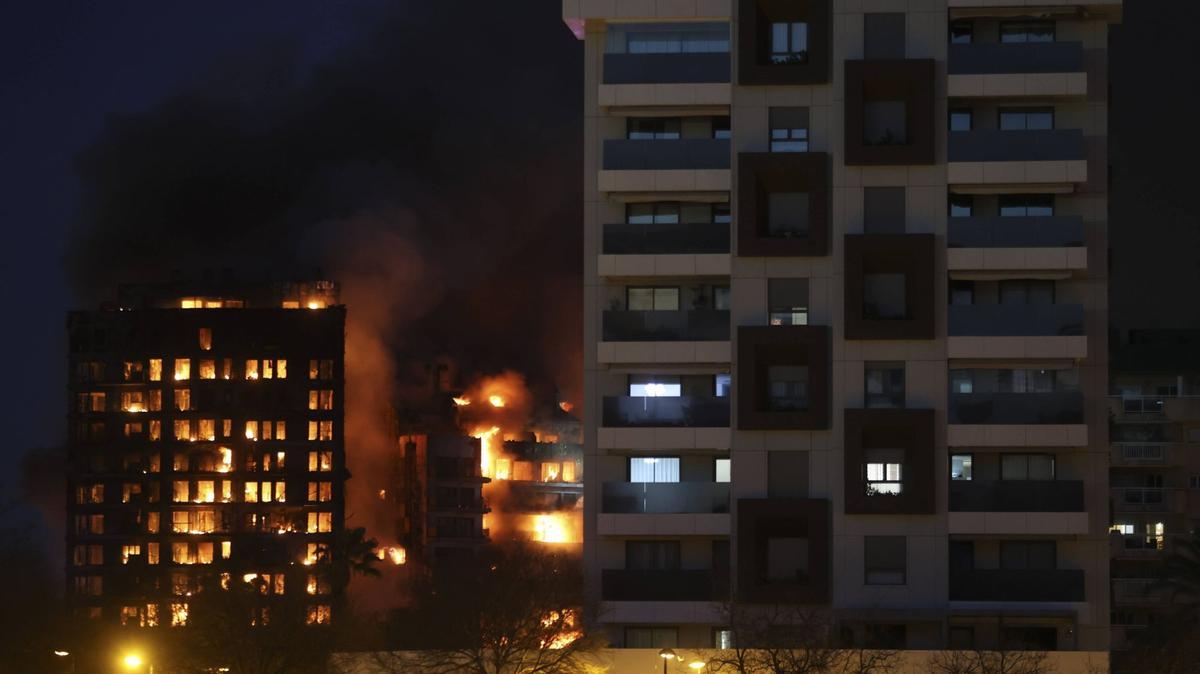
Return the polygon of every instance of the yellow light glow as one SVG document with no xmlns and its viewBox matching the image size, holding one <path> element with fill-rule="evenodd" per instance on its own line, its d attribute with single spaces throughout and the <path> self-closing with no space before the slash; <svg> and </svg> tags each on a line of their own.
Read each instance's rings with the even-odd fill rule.
<svg viewBox="0 0 1200 674">
<path fill-rule="evenodd" d="M 464 397 L 453 397 L 452 399 L 453 403 L 457 406 L 468 406 L 471 404 L 469 399 Z"/>
<path fill-rule="evenodd" d="M 126 654 L 122 660 L 124 666 L 129 669 L 134 669 L 139 668 L 143 665 L 143 661 L 142 657 L 136 654 Z"/>
<path fill-rule="evenodd" d="M 323 304 L 314 300 L 307 303 L 307 309 L 314 310 L 323 308 Z"/>
<path fill-rule="evenodd" d="M 694 670 L 698 671 L 702 669 L 706 666 L 706 663 L 699 661 L 694 661 L 689 663 L 688 667 Z"/>
</svg>

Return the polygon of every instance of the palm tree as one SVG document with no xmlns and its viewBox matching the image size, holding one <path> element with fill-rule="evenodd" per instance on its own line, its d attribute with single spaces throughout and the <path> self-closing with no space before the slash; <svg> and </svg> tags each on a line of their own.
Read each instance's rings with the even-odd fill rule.
<svg viewBox="0 0 1200 674">
<path fill-rule="evenodd" d="M 376 566 L 380 561 L 377 550 L 379 542 L 373 538 L 367 538 L 365 526 L 343 530 L 335 542 L 332 557 L 332 567 L 333 583 L 342 590 L 348 585 L 352 576 L 357 575 L 365 577 L 378 577 L 382 574 Z"/>
</svg>

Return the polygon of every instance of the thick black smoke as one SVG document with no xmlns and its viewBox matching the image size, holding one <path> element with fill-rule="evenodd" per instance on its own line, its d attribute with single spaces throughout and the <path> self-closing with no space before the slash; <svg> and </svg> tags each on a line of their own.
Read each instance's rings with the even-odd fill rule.
<svg viewBox="0 0 1200 674">
<path fill-rule="evenodd" d="M 373 287 L 349 288 L 352 295 L 376 294 L 389 316 L 371 318 L 403 363 L 448 353 L 467 375 L 510 368 L 522 371 L 544 396 L 556 387 L 577 396 L 580 362 L 580 322 L 581 48 L 561 22 L 559 4 L 550 2 L 406 2 L 363 18 L 365 38 L 330 61 L 310 68 L 288 44 L 270 44 L 253 53 L 230 55 L 193 89 L 146 113 L 110 119 L 100 139 L 77 159 L 83 199 L 67 259 L 68 274 L 83 306 L 109 297 L 116 283 L 228 267 L 240 275 L 309 276 L 318 268 L 337 278 L 371 266 Z M 393 259 L 387 254 L 399 240 L 406 253 Z M 393 263 L 418 269 L 383 269 Z"/>
</svg>

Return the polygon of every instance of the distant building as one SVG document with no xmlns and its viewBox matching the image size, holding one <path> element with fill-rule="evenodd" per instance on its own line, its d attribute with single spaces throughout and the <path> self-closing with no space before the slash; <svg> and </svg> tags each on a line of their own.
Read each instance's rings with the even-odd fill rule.
<svg viewBox="0 0 1200 674">
<path fill-rule="evenodd" d="M 264 581 L 265 593 L 308 593 L 307 618 L 310 623 L 330 623 L 336 603 L 326 569 L 343 528 L 345 465 L 343 438 L 344 337 L 346 314 L 334 282 L 243 284 L 226 281 L 179 282 L 121 286 L 116 302 L 99 309 L 68 314 L 69 350 L 67 581 L 68 606 L 78 615 L 129 627 L 167 627 L 187 624 L 188 600 L 204 575 L 235 582 L 248 578 Z"/>
</svg>

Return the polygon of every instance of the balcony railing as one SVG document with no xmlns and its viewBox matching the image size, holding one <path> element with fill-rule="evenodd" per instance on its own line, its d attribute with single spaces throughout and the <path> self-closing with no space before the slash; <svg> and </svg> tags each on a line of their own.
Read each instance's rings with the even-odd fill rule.
<svg viewBox="0 0 1200 674">
<path fill-rule="evenodd" d="M 1082 42 L 1053 42 L 1049 43 L 978 43 L 949 45 L 948 75 L 972 74 L 1012 74 L 1080 72 L 1084 70 Z"/>
<path fill-rule="evenodd" d="M 949 218 L 947 244 L 950 248 L 1044 247 L 1082 246 L 1084 242 L 1082 218 L 1077 216 L 1012 217 L 995 216 L 976 216 L 965 218 L 955 217 Z"/>
<path fill-rule="evenodd" d="M 730 169 L 730 143 L 729 139 L 689 138 L 672 140 L 609 139 L 604 141 L 603 170 L 678 170 L 701 169 Z"/>
<path fill-rule="evenodd" d="M 730 316 L 728 311 L 710 310 L 693 310 L 689 311 L 604 311 L 603 316 L 602 341 L 728 341 L 730 337 Z"/>
<path fill-rule="evenodd" d="M 1164 587 L 1157 581 L 1153 579 L 1139 579 L 1115 578 L 1112 580 L 1113 586 L 1113 600 L 1115 604 L 1132 605 L 1149 605 L 1164 604 L 1170 600 L 1170 590 Z"/>
<path fill-rule="evenodd" d="M 950 481 L 950 511 L 961 512 L 1084 512 L 1084 483 L 1080 481 L 1006 481 L 982 482 L 977 480 L 965 481 Z"/>
<path fill-rule="evenodd" d="M 708 427 L 721 428 L 728 427 L 730 422 L 729 397 L 655 397 L 607 396 L 603 398 L 602 424 L 606 427 Z"/>
<path fill-rule="evenodd" d="M 1111 460 L 1114 465 L 1162 465 L 1166 463 L 1168 450 L 1168 443 L 1132 443 L 1118 442 L 1112 444 L 1112 453 Z"/>
<path fill-rule="evenodd" d="M 649 483 L 637 482 L 604 482 L 602 486 L 602 513 L 638 513 L 666 514 L 683 513 L 701 514 L 729 512 L 729 483 L 707 482 Z"/>
<path fill-rule="evenodd" d="M 602 253 L 611 255 L 646 254 L 728 254 L 730 250 L 730 225 L 725 223 L 663 223 L 641 224 L 614 223 L 604 225 Z"/>
<path fill-rule="evenodd" d="M 603 84 L 665 84 L 730 83 L 730 54 L 726 52 L 710 52 L 706 53 L 651 54 L 611 53 L 604 55 Z"/>
<path fill-rule="evenodd" d="M 1131 488 L 1112 488 L 1113 510 L 1117 512 L 1158 512 L 1171 511 L 1175 509 L 1175 497 L 1179 490 L 1174 488 L 1152 488 L 1135 487 Z"/>
<path fill-rule="evenodd" d="M 607 601 L 715 601 L 727 599 L 729 591 L 729 578 L 727 574 L 706 570 L 641 570 L 607 569 L 602 571 L 602 598 Z"/>
<path fill-rule="evenodd" d="M 953 393 L 949 395 L 948 424 L 1083 424 L 1083 395 L 1078 390 L 1040 393 Z"/>
<path fill-rule="evenodd" d="M 954 131 L 949 133 L 948 162 L 1033 161 L 1055 161 L 1082 160 L 1086 158 L 1085 143 L 1081 129 L 1055 129 L 1051 130 L 986 130 Z"/>
<path fill-rule="evenodd" d="M 1077 336 L 1083 334 L 1083 306 L 1073 304 L 1029 305 L 1014 305 L 996 304 L 992 305 L 950 305 L 948 312 L 948 335 L 953 336 Z"/>
<path fill-rule="evenodd" d="M 1122 415 L 1152 417 L 1164 416 L 1166 400 L 1165 396 L 1122 395 L 1110 397 L 1119 405 L 1118 410 Z"/>
<path fill-rule="evenodd" d="M 1084 571 L 1075 569 L 1034 569 L 1018 570 L 996 569 L 951 569 L 949 576 L 949 597 L 951 601 L 1008 601 L 1031 602 L 1084 602 Z"/>
</svg>

